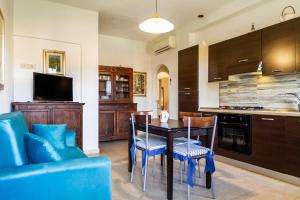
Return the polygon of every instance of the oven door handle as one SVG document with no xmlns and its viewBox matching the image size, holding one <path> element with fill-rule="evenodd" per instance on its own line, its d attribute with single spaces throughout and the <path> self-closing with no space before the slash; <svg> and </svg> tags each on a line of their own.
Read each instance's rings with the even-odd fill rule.
<svg viewBox="0 0 300 200">
<path fill-rule="evenodd" d="M 238 127 L 248 127 L 249 125 L 250 124 L 245 124 L 233 123 L 223 122 L 219 122 L 219 125 L 229 126 Z"/>
</svg>

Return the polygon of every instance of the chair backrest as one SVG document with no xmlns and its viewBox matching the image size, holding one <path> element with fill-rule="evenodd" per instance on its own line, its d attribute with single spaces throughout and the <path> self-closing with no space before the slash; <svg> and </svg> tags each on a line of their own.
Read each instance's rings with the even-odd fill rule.
<svg viewBox="0 0 300 200">
<path fill-rule="evenodd" d="M 183 120 L 184 116 L 198 117 L 202 117 L 202 113 L 198 112 L 179 112 L 179 119 Z"/>
<path fill-rule="evenodd" d="M 137 112 L 131 113 L 132 132 L 134 142 L 136 141 L 136 137 L 135 126 L 136 122 L 138 124 L 145 124 L 146 141 L 146 148 L 150 147 L 148 145 L 148 126 L 150 122 L 151 124 L 151 117 L 153 114 L 153 112 L 151 111 L 139 111 L 141 112 Z"/>
<path fill-rule="evenodd" d="M 217 123 L 217 116 L 205 117 L 196 117 L 184 116 L 183 119 L 184 125 L 188 127 L 188 144 L 187 146 L 188 150 L 188 155 L 190 151 L 190 136 L 191 127 L 198 128 L 213 128 L 213 130 L 210 147 L 210 154 L 212 154 L 213 150 L 214 142 L 216 133 Z"/>
</svg>

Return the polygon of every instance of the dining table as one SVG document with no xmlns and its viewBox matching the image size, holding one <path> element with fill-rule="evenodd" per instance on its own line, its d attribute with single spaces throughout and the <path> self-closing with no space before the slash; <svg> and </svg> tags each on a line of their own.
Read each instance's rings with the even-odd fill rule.
<svg viewBox="0 0 300 200">
<path fill-rule="evenodd" d="M 167 200 L 173 200 L 173 171 L 174 173 L 173 157 L 174 139 L 181 137 L 188 137 L 188 128 L 184 124 L 182 120 L 177 120 L 169 119 L 168 122 L 162 122 L 158 119 L 152 119 L 148 126 L 148 133 L 160 136 L 166 138 L 166 144 L 167 152 L 166 150 L 167 160 Z M 210 143 L 211 128 L 191 128 L 191 136 L 205 136 L 205 146 L 208 147 Z M 130 133 L 128 136 L 128 171 L 131 172 L 132 168 L 132 163 L 130 149 L 133 143 L 132 126 L 130 122 Z M 135 123 L 134 125 L 136 131 L 141 131 L 145 132 L 146 128 L 145 123 Z M 209 189 L 211 188 L 211 175 L 208 171 L 206 174 L 206 188 Z"/>
</svg>

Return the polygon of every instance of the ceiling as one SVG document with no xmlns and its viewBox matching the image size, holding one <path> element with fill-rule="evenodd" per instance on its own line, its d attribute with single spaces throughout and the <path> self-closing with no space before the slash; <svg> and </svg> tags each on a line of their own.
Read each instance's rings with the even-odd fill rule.
<svg viewBox="0 0 300 200">
<path fill-rule="evenodd" d="M 148 41 L 159 35 L 156 35 L 145 33 L 139 30 L 138 25 L 153 14 L 155 10 L 155 0 L 48 0 L 51 1 L 61 3 L 77 7 L 93 10 L 99 12 L 99 33 L 107 35 L 117 36 L 135 40 Z M 193 20 L 197 20 L 197 15 L 202 14 L 206 15 L 212 12 L 226 3 L 228 3 L 233 0 L 158 0 L 158 10 L 162 18 L 168 19 L 170 21 L 175 25 L 175 29 Z"/>
</svg>

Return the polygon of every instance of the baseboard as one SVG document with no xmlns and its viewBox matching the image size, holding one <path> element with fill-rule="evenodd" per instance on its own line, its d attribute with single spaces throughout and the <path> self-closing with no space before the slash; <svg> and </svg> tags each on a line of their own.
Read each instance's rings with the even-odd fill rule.
<svg viewBox="0 0 300 200">
<path fill-rule="evenodd" d="M 300 178 L 293 176 L 281 173 L 275 171 L 260 167 L 250 164 L 239 161 L 225 157 L 217 155 L 215 155 L 215 159 L 218 161 L 228 164 L 233 165 L 233 166 L 248 170 L 249 171 L 264 175 L 275 179 L 279 180 L 295 185 L 300 186 Z"/>
<path fill-rule="evenodd" d="M 84 153 L 89 156 L 99 155 L 100 151 L 99 149 L 94 149 L 92 150 L 85 150 Z"/>
</svg>

